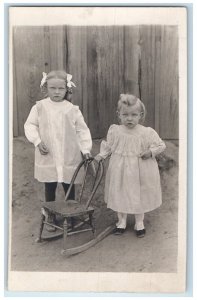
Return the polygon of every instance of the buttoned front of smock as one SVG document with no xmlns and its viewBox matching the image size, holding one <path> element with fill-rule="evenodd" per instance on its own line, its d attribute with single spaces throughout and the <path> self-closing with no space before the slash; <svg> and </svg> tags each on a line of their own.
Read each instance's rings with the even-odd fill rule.
<svg viewBox="0 0 197 300">
<path fill-rule="evenodd" d="M 109 129 L 107 137 L 107 141 L 102 141 L 99 155 L 105 158 L 110 155 L 111 155 L 105 181 L 105 200 L 107 204 L 107 207 L 119 212 L 125 213 L 138 214 L 144 213 L 153 210 L 161 205 L 162 201 L 161 193 L 160 178 L 157 162 L 155 156 L 160 153 L 165 149 L 165 145 L 153 128 L 143 126 L 139 124 L 130 130 L 123 125 L 117 125 L 113 124 Z M 150 149 L 152 154 L 151 158 L 144 160 L 139 157 L 142 152 L 149 149 Z"/>
<path fill-rule="evenodd" d="M 32 108 L 27 120 L 24 126 L 25 130 L 25 134 L 29 141 L 35 145 L 35 172 L 34 174 L 36 179 L 41 182 L 61 182 L 70 183 L 72 177 L 76 168 L 82 159 L 82 154 L 90 153 L 92 146 L 92 142 L 90 132 L 85 122 L 79 107 L 74 105 L 66 100 L 59 102 L 53 102 L 50 98 L 46 98 L 37 102 Z M 47 155 L 42 155 L 38 149 L 38 145 L 41 141 L 44 143 L 49 151 Z M 78 174 L 75 184 L 81 182 L 81 173 Z"/>
</svg>

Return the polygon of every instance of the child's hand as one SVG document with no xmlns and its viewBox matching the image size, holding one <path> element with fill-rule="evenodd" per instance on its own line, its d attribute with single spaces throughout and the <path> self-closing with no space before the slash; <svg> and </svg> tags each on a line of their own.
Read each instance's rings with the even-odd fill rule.
<svg viewBox="0 0 197 300">
<path fill-rule="evenodd" d="M 85 160 L 89 160 L 87 159 L 92 158 L 92 155 L 90 153 L 87 153 L 83 155 L 83 157 Z M 90 165 L 92 168 L 93 173 L 95 176 L 96 172 L 95 166 L 93 160 L 90 164 Z"/>
<path fill-rule="evenodd" d="M 145 160 L 152 157 L 152 152 L 149 150 L 147 150 L 143 152 L 138 156 L 141 158 L 144 160 Z"/>
<path fill-rule="evenodd" d="M 86 160 L 92 157 L 90 153 L 85 153 L 87 154 L 83 154 L 83 158 Z"/>
<path fill-rule="evenodd" d="M 104 159 L 102 158 L 99 154 L 95 156 L 94 159 L 99 162 L 100 161 Z"/>
<path fill-rule="evenodd" d="M 46 146 L 43 142 L 39 142 L 41 143 L 38 145 L 39 150 L 42 155 L 44 155 L 48 154 L 49 151 L 48 150 Z"/>
</svg>

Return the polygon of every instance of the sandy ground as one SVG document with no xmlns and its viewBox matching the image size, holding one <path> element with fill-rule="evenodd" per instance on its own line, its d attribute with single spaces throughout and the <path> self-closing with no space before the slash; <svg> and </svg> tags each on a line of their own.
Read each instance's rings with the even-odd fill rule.
<svg viewBox="0 0 197 300">
<path fill-rule="evenodd" d="M 11 250 L 11 270 L 20 271 L 37 271 L 102 272 L 176 272 L 177 264 L 177 248 L 178 238 L 177 234 L 178 218 L 178 148 L 177 142 L 172 142 L 166 141 L 167 148 L 164 154 L 175 162 L 168 168 L 169 163 L 163 160 L 160 161 L 161 171 L 161 179 L 163 194 L 163 203 L 161 207 L 154 211 L 146 214 L 145 219 L 145 224 L 147 232 L 145 237 L 140 239 L 136 237 L 133 228 L 134 222 L 134 218 L 131 214 L 128 217 L 126 232 L 121 236 L 110 235 L 93 247 L 82 253 L 69 257 L 65 257 L 60 254 L 62 246 L 62 239 L 51 241 L 46 241 L 39 243 L 35 242 L 39 228 L 41 203 L 44 198 L 44 193 L 43 184 L 39 183 L 33 179 L 34 147 L 23 137 L 13 139 L 13 176 L 12 215 L 10 216 L 12 221 Z M 107 209 L 103 201 L 103 193 L 104 179 L 100 186 L 93 203 L 96 208 L 95 212 L 98 232 L 103 229 L 108 225 L 114 224 L 116 220 L 116 216 L 111 210 Z M 57 190 L 57 202 L 63 197 L 63 190 L 60 184 Z M 100 141 L 94 141 L 93 154 L 98 153 L 99 145 Z M 84 237 L 82 233 L 74 237 L 77 242 L 83 242 Z"/>
</svg>

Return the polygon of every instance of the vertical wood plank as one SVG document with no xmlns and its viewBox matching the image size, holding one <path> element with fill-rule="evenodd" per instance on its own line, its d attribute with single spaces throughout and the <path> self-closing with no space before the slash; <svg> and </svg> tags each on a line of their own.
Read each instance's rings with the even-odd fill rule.
<svg viewBox="0 0 197 300">
<path fill-rule="evenodd" d="M 67 72 L 73 75 L 73 81 L 76 85 L 76 88 L 73 88 L 73 95 L 72 100 L 73 104 L 75 104 L 79 106 L 83 113 L 84 117 L 87 123 L 87 91 L 88 87 L 87 78 L 87 64 L 86 41 L 86 28 L 78 26 L 67 26 L 67 37 L 66 39 L 67 43 L 66 47 L 67 55 Z"/>
<path fill-rule="evenodd" d="M 82 102 L 82 109 L 85 120 L 89 127 L 88 118 L 88 104 L 89 106 L 88 99 L 88 94 L 89 84 L 87 80 L 87 71 L 88 73 L 87 64 L 87 29 L 86 27 L 82 27 L 81 30 L 81 84 Z"/>
<path fill-rule="evenodd" d="M 158 133 L 160 136 L 160 101 L 161 103 L 160 94 L 160 89 L 161 85 L 159 84 L 163 78 L 161 71 L 162 70 L 161 65 L 161 26 L 156 26 L 155 31 L 155 85 L 154 89 L 155 89 L 154 93 L 155 105 L 155 129 Z"/>
<path fill-rule="evenodd" d="M 124 67 L 124 92 L 127 93 L 133 94 L 139 97 L 139 81 L 138 83 L 139 75 L 139 65 L 140 47 L 138 43 L 140 38 L 139 35 L 139 26 L 124 26 L 124 62 L 125 60 Z"/>
<path fill-rule="evenodd" d="M 156 67 L 160 68 L 161 77 L 157 79 L 156 83 L 160 88 L 159 102 L 160 101 L 159 107 L 160 131 L 160 135 L 165 139 L 177 139 L 178 137 L 178 89 L 178 30 L 176 26 L 161 26 L 161 59 L 160 64 Z"/>
<path fill-rule="evenodd" d="M 49 56 L 50 66 L 51 70 L 60 70 L 64 69 L 64 30 L 63 26 L 50 26 L 49 29 L 49 48 L 50 58 Z"/>
<path fill-rule="evenodd" d="M 16 70 L 15 75 L 15 87 L 17 96 L 18 118 L 18 135 L 24 135 L 24 123 L 27 117 L 32 106 L 41 96 L 40 89 L 39 87 L 42 74 L 41 74 L 44 69 L 44 60 L 43 53 L 44 55 L 43 31 L 43 27 L 16 27 L 14 30 L 14 44 L 15 62 L 15 66 L 14 66 Z"/>
<path fill-rule="evenodd" d="M 50 30 L 49 26 L 45 26 L 42 28 L 43 32 L 43 40 L 44 50 L 43 48 L 44 52 L 44 70 L 43 70 L 44 72 L 49 73 L 51 70 L 51 63 L 50 46 Z"/>
<path fill-rule="evenodd" d="M 89 27 L 87 36 L 88 36 L 87 54 L 88 62 L 88 83 L 90 84 L 90 88 L 88 92 L 89 114 L 89 122 L 94 136 L 99 138 L 105 136 L 109 127 L 113 123 L 117 123 L 117 119 L 116 112 L 119 95 L 122 90 L 124 79 L 124 72 L 123 63 L 124 53 L 122 27 L 104 26 L 102 27 Z"/>
<path fill-rule="evenodd" d="M 141 81 L 140 85 L 141 89 L 140 95 L 141 93 L 141 99 L 145 105 L 147 112 L 146 120 L 145 121 L 145 125 L 155 128 L 155 108 L 154 97 L 155 75 L 155 71 L 154 73 L 155 65 L 155 26 L 146 26 L 142 25 L 144 26 L 140 26 L 140 43 L 139 41 L 141 48 L 141 68 L 140 72 L 141 76 Z"/>
<path fill-rule="evenodd" d="M 63 26 L 45 26 L 43 27 L 44 37 L 44 61 L 45 59 L 44 65 L 45 67 L 43 71 L 47 73 L 53 70 L 60 70 L 64 69 L 64 43 L 65 31 Z"/>
<path fill-rule="evenodd" d="M 109 90 L 110 94 L 109 95 L 110 99 L 108 100 L 107 98 L 107 102 L 108 106 L 106 108 L 107 115 L 108 117 L 106 126 L 106 130 L 108 129 L 111 124 L 116 123 L 115 124 L 119 123 L 119 120 L 117 114 L 117 103 L 119 99 L 120 94 L 125 92 L 125 59 L 124 55 L 125 55 L 124 32 L 124 27 L 122 26 L 116 26 L 111 28 L 112 34 L 113 32 L 112 42 L 112 46 L 110 50 L 109 57 L 110 58 L 109 63 L 110 72 L 111 76 L 109 82 Z"/>
<path fill-rule="evenodd" d="M 90 26 L 91 27 L 87 27 L 87 66 L 88 74 L 87 72 L 88 92 L 88 105 L 89 103 L 88 112 L 88 121 L 89 127 L 93 137 L 98 137 L 100 134 L 99 126 L 100 122 L 100 113 L 98 107 L 98 98 L 99 100 L 98 93 L 98 56 L 97 49 L 98 31 L 96 27 Z"/>
</svg>

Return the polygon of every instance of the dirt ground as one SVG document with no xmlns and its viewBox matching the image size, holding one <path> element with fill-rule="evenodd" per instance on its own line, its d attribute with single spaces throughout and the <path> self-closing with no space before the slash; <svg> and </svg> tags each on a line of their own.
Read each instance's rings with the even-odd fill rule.
<svg viewBox="0 0 197 300">
<path fill-rule="evenodd" d="M 161 207 L 145 215 L 146 236 L 140 239 L 136 237 L 133 229 L 134 223 L 134 218 L 131 214 L 128 217 L 126 232 L 121 236 L 108 235 L 106 238 L 93 247 L 82 253 L 69 257 L 65 257 L 60 254 L 62 246 L 62 239 L 51 241 L 46 241 L 39 243 L 35 242 L 39 228 L 41 203 L 44 198 L 44 190 L 43 184 L 39 183 L 33 178 L 34 147 L 23 137 L 13 139 L 13 175 L 12 216 L 10 216 L 12 220 L 11 253 L 11 270 L 16 271 L 24 271 L 97 272 L 176 272 L 177 262 L 177 250 L 178 238 L 177 234 L 178 218 L 178 142 L 166 141 L 167 148 L 164 154 L 173 161 L 166 161 L 161 159 L 160 164 L 161 170 L 161 179 L 163 195 L 163 203 Z M 104 179 L 100 186 L 93 203 L 96 208 L 96 222 L 98 231 L 115 222 L 117 217 L 112 211 L 106 208 L 103 199 L 103 195 Z M 57 190 L 57 202 L 63 197 L 63 190 L 61 184 Z M 98 153 L 99 145 L 100 141 L 94 141 L 93 154 Z M 74 242 L 82 242 L 84 237 L 82 233 L 74 237 L 76 238 Z"/>
</svg>

